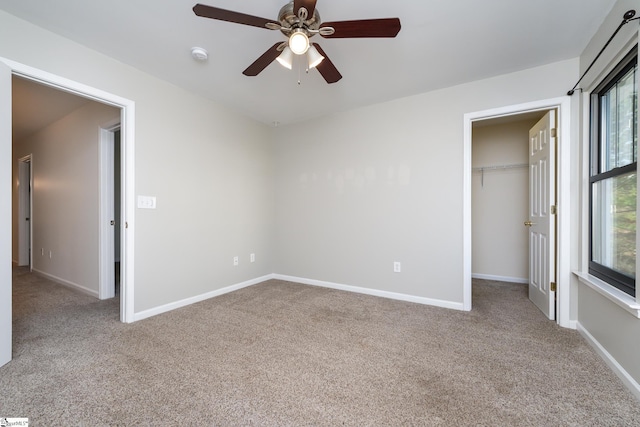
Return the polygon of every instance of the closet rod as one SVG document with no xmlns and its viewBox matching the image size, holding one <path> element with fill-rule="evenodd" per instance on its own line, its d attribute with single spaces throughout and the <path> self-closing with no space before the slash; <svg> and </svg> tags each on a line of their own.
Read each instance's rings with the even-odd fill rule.
<svg viewBox="0 0 640 427">
<path fill-rule="evenodd" d="M 475 172 L 481 172 L 481 186 L 484 187 L 484 175 L 485 171 L 502 170 L 522 168 L 528 168 L 530 164 L 524 163 L 522 164 L 498 165 L 492 166 L 478 167 L 474 167 L 473 170 Z"/>
<path fill-rule="evenodd" d="M 474 172 L 480 172 L 494 170 L 512 169 L 521 168 L 528 168 L 529 164 L 525 163 L 520 164 L 500 165 L 489 166 L 475 167 L 473 169 Z"/>
</svg>

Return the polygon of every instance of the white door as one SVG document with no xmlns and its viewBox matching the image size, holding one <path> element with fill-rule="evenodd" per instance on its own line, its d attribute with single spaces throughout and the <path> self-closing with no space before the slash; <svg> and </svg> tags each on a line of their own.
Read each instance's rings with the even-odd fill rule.
<svg viewBox="0 0 640 427">
<path fill-rule="evenodd" d="M 112 131 L 105 129 L 100 129 L 100 136 L 100 242 L 100 254 L 99 267 L 100 271 L 99 288 L 99 299 L 106 299 L 115 297 L 115 287 L 114 232 L 115 224 L 114 201 L 114 136 Z"/>
<path fill-rule="evenodd" d="M 11 139 L 12 141 L 11 122 L 12 103 L 11 98 L 11 69 L 0 61 L 0 230 L 0 358 L 0 366 L 10 362 L 12 355 L 12 262 L 11 248 L 12 224 L 12 199 L 11 194 L 12 182 Z"/>
<path fill-rule="evenodd" d="M 524 224 L 529 227 L 529 299 L 550 319 L 555 320 L 555 252 L 556 246 L 555 233 L 556 229 L 555 182 L 556 126 L 555 111 L 550 111 L 529 131 L 529 167 L 530 171 L 529 184 L 529 218 Z"/>
<path fill-rule="evenodd" d="M 28 266 L 32 269 L 31 260 L 31 224 L 32 220 L 31 216 L 31 154 L 18 160 L 18 266 Z"/>
</svg>

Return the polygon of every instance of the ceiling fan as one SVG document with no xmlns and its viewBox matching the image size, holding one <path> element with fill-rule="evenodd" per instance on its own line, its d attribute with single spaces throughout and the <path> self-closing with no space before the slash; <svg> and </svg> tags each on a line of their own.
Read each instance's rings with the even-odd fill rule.
<svg viewBox="0 0 640 427">
<path fill-rule="evenodd" d="M 376 38 L 383 37 L 392 38 L 396 36 L 402 27 L 399 18 L 390 18 L 326 22 L 322 22 L 316 7 L 317 0 L 293 0 L 282 7 L 276 20 L 263 18 L 196 3 L 192 10 L 198 16 L 273 30 L 279 30 L 287 37 L 287 41 L 276 43 L 247 68 L 242 73 L 247 76 L 256 76 L 275 60 L 291 70 L 294 55 L 306 55 L 308 62 L 309 68 L 317 68 L 327 83 L 334 83 L 340 80 L 342 76 L 321 47 L 316 43 L 310 43 L 309 39 L 317 34 L 325 38 Z"/>
</svg>

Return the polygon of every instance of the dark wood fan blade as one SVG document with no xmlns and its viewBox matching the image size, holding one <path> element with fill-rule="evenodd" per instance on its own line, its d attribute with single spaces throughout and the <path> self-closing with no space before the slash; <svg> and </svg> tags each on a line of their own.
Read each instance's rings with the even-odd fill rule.
<svg viewBox="0 0 640 427">
<path fill-rule="evenodd" d="M 201 4 L 196 4 L 193 8 L 194 13 L 198 16 L 203 17 L 235 23 L 247 25 L 262 28 L 267 28 L 264 26 L 268 23 L 274 23 L 277 25 L 281 25 L 277 21 L 245 14 L 241 13 L 218 8 Z"/>
<path fill-rule="evenodd" d="M 246 69 L 243 72 L 244 75 L 249 76 L 257 76 L 261 72 L 272 62 L 279 56 L 281 52 L 277 50 L 278 46 L 282 44 L 282 41 L 275 44 L 263 54 Z"/>
<path fill-rule="evenodd" d="M 313 45 L 324 58 L 316 67 L 316 68 L 320 73 L 326 81 L 326 82 L 330 84 L 338 81 L 343 77 L 328 57 L 319 44 L 313 42 Z"/>
<path fill-rule="evenodd" d="M 382 19 L 358 20 L 346 21 L 328 22 L 322 23 L 321 27 L 334 27 L 335 33 L 331 35 L 325 35 L 324 38 L 365 38 L 386 37 L 393 38 L 399 33 L 401 26 L 399 18 L 386 18 Z"/>
<path fill-rule="evenodd" d="M 313 17 L 317 0 L 294 0 L 294 13 L 297 17 L 298 15 L 298 11 L 300 7 L 304 7 L 307 9 L 309 18 Z"/>
</svg>

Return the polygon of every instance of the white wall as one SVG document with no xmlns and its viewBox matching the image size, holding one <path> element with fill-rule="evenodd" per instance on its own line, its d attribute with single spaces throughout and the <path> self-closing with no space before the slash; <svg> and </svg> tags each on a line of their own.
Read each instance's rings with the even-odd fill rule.
<svg viewBox="0 0 640 427">
<path fill-rule="evenodd" d="M 271 273 L 273 269 L 270 251 L 274 216 L 272 166 L 267 127 L 237 114 L 197 95 L 185 91 L 117 61 L 0 11 L 0 56 L 119 96 L 135 102 L 136 194 L 157 196 L 157 210 L 137 210 L 135 221 L 135 313 L 200 295 Z M 240 266 L 234 267 L 231 262 L 235 255 L 242 257 Z M 248 253 L 256 253 L 256 263 L 248 264 Z"/>
<path fill-rule="evenodd" d="M 578 327 L 586 331 L 596 346 L 602 346 L 610 362 L 616 362 L 635 382 L 635 392 L 640 398 L 640 339 L 640 319 L 633 316 L 574 278 L 573 286 L 577 294 L 577 317 Z M 588 105 L 589 93 L 611 70 L 624 56 L 630 47 L 638 43 L 638 22 L 634 21 L 623 28 L 595 64 L 580 86 L 585 90 L 584 96 L 578 92 L 573 96 L 583 101 L 581 112 L 582 123 L 580 137 L 577 141 L 579 145 L 581 163 L 575 168 L 574 175 L 576 182 L 583 183 L 574 196 L 573 204 L 581 214 L 579 225 L 582 231 L 581 241 L 575 243 L 576 253 L 580 254 L 574 265 L 574 270 L 586 273 L 588 269 L 588 230 L 589 224 L 588 207 L 589 109 Z M 620 23 L 625 12 L 632 9 L 638 10 L 637 0 L 619 0 L 596 35 L 591 41 L 580 58 L 580 69 L 584 71 Z"/>
<path fill-rule="evenodd" d="M 16 225 L 18 201 L 18 159 L 29 154 L 33 155 L 31 164 L 33 180 L 32 194 L 33 270 L 98 295 L 98 244 L 99 220 L 98 205 L 99 171 L 98 150 L 100 126 L 117 119 L 121 116 L 119 109 L 94 102 L 90 102 L 65 117 L 21 141 L 13 141 L 13 193 L 14 226 Z M 14 259 L 18 258 L 18 232 L 14 227 L 13 238 Z"/>
<path fill-rule="evenodd" d="M 578 60 L 569 60 L 506 75 L 449 88 L 330 116 L 274 130 L 276 185 L 276 272 L 286 275 L 463 304 L 463 120 L 466 113 L 563 96 L 578 77 Z M 392 273 L 393 261 L 402 261 L 402 273 Z"/>
<path fill-rule="evenodd" d="M 472 163 L 474 170 L 472 178 L 472 272 L 475 277 L 488 278 L 519 282 L 528 282 L 528 230 L 523 224 L 528 218 L 528 198 L 529 190 L 528 167 L 528 131 L 537 121 L 528 119 L 508 123 L 487 125 L 480 122 L 473 126 L 472 155 Z M 478 168 L 504 165 L 526 165 L 518 168 L 477 171 Z"/>
</svg>

